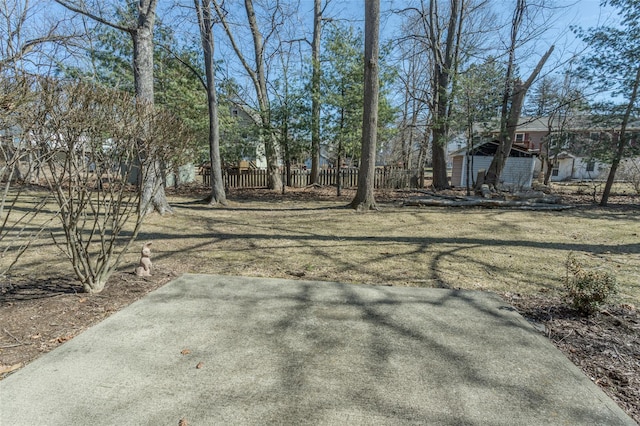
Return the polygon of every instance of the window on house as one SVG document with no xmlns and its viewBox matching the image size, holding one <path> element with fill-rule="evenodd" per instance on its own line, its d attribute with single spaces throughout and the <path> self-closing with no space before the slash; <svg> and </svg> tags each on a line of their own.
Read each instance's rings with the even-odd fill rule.
<svg viewBox="0 0 640 426">
<path fill-rule="evenodd" d="M 552 170 L 552 176 L 557 177 L 559 174 L 559 168 L 555 167 Z"/>
<path fill-rule="evenodd" d="M 237 109 L 233 109 L 232 111 L 232 115 L 233 117 L 237 117 L 239 112 L 238 111 Z"/>
<path fill-rule="evenodd" d="M 515 136 L 515 142 L 518 143 L 524 143 L 525 138 L 525 134 L 523 133 L 516 133 Z"/>
<path fill-rule="evenodd" d="M 595 162 L 593 161 L 588 161 L 586 165 L 586 171 L 589 172 L 593 172 L 595 169 Z"/>
</svg>

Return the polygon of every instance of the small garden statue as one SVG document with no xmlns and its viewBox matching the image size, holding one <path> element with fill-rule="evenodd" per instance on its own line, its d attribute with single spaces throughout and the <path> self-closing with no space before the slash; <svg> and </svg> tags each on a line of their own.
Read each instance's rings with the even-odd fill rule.
<svg viewBox="0 0 640 426">
<path fill-rule="evenodd" d="M 151 242 L 150 242 L 143 245 L 141 253 L 141 258 L 139 264 L 135 269 L 135 275 L 141 277 L 147 277 L 151 276 L 151 272 L 152 264 L 150 257 L 151 252 L 150 248 Z"/>
</svg>

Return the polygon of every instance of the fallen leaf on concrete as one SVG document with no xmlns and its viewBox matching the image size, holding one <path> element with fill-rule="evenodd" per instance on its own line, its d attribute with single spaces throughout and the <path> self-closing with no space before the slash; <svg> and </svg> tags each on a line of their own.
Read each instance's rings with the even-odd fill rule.
<svg viewBox="0 0 640 426">
<path fill-rule="evenodd" d="M 203 368 L 204 364 L 203 362 L 199 362 L 196 366 L 197 369 L 199 369 Z"/>
<path fill-rule="evenodd" d="M 181 418 L 178 424 L 178 426 L 188 426 L 188 423 L 186 419 L 182 418 L 182 420 Z"/>
<path fill-rule="evenodd" d="M 185 348 L 185 350 L 184 348 L 181 352 L 182 355 L 187 355 L 191 353 L 191 351 L 190 350 Z"/>
</svg>

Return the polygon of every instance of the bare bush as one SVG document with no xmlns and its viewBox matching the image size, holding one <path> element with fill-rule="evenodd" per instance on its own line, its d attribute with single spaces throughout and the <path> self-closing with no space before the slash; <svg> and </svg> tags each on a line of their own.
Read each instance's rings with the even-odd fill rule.
<svg viewBox="0 0 640 426">
<path fill-rule="evenodd" d="M 129 246 L 135 239 L 142 224 L 142 210 L 140 192 L 128 184 L 129 176 L 141 164 L 142 174 L 147 169 L 138 155 L 141 138 L 153 124 L 153 110 L 136 104 L 131 95 L 74 81 L 63 82 L 43 78 L 38 83 L 37 98 L 33 103 L 33 112 L 37 122 L 29 136 L 37 146 L 45 165 L 43 175 L 59 208 L 58 216 L 64 235 L 51 233 L 55 242 L 72 264 L 73 270 L 87 292 L 100 292 Z"/>
<path fill-rule="evenodd" d="M 635 158 L 631 158 L 623 160 L 618 171 L 618 178 L 625 181 L 629 182 L 633 187 L 636 193 L 636 194 L 640 195 L 640 157 Z"/>
<path fill-rule="evenodd" d="M 35 218 L 46 203 L 48 197 L 26 197 L 24 193 L 24 182 L 29 180 L 35 161 L 29 161 L 30 168 L 25 169 L 22 164 L 25 159 L 34 160 L 32 147 L 25 136 L 29 131 L 30 125 L 32 95 L 29 79 L 21 75 L 15 74 L 0 78 L 0 237 L 0 275 L 3 288 L 8 285 L 10 271 L 32 242 L 46 227 L 41 223 L 35 225 Z M 23 205 L 28 198 L 28 209 Z"/>
</svg>

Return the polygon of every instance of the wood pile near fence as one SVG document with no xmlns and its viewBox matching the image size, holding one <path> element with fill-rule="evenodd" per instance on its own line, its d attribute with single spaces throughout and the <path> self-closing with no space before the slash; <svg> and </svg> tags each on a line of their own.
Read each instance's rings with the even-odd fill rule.
<svg viewBox="0 0 640 426">
<path fill-rule="evenodd" d="M 415 177 L 418 171 L 394 167 L 377 167 L 375 171 L 374 188 L 397 189 L 415 187 Z M 230 169 L 223 172 L 226 188 L 267 188 L 268 184 L 267 170 L 252 169 L 246 170 Z M 324 169 L 320 171 L 318 184 L 322 186 L 337 186 L 337 174 L 341 173 L 342 188 L 356 188 L 358 180 L 358 168 L 345 168 L 340 170 L 334 169 Z M 310 170 L 292 170 L 289 182 L 287 186 L 301 188 L 311 184 Z M 205 166 L 199 171 L 205 185 L 210 185 L 210 168 Z M 283 173 L 283 182 L 288 182 L 284 173 Z"/>
</svg>

